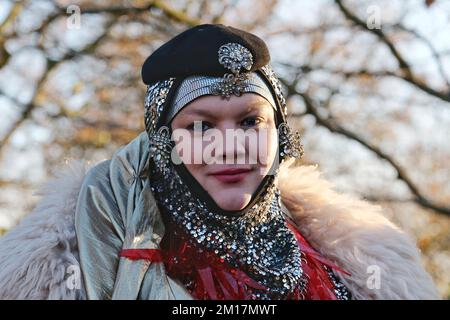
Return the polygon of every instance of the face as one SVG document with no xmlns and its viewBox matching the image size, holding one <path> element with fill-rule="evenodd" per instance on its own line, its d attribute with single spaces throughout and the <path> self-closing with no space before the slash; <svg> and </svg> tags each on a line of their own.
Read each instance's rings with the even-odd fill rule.
<svg viewBox="0 0 450 320">
<path fill-rule="evenodd" d="M 252 196 L 264 177 L 268 173 L 277 153 L 278 138 L 275 122 L 275 110 L 265 99 L 255 93 L 246 93 L 238 97 L 232 95 L 228 101 L 218 96 L 203 96 L 193 101 L 182 109 L 174 118 L 171 123 L 178 154 L 190 173 L 209 194 L 219 207 L 225 210 L 242 210 L 250 201 Z M 182 132 L 183 138 L 178 137 L 177 132 Z"/>
</svg>

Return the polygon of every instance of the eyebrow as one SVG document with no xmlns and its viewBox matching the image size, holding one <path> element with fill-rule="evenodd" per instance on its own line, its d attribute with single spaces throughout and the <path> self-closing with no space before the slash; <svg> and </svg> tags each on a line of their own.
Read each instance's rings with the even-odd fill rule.
<svg viewBox="0 0 450 320">
<path fill-rule="evenodd" d="M 207 110 L 201 109 L 188 109 L 183 112 L 185 116 L 186 115 L 197 115 L 211 118 L 215 118 L 215 115 Z"/>
<path fill-rule="evenodd" d="M 187 109 L 189 110 L 185 110 L 184 114 L 187 115 L 195 115 L 207 117 L 214 119 L 216 119 L 216 115 L 208 110 L 202 109 Z M 241 111 L 238 116 L 241 116 L 245 114 L 248 114 L 255 110 L 259 107 L 264 105 L 264 101 L 260 100 L 256 101 L 246 105 L 247 108 Z"/>
</svg>

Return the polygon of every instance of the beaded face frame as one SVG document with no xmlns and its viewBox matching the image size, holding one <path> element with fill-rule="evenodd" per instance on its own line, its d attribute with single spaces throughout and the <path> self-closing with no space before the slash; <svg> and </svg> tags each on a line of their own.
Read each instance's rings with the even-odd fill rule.
<svg viewBox="0 0 450 320">
<path fill-rule="evenodd" d="M 153 191 L 161 209 L 167 212 L 190 235 L 193 242 L 213 251 L 230 264 L 243 269 L 254 279 L 269 290 L 254 290 L 254 299 L 278 299 L 295 290 L 305 290 L 307 278 L 303 277 L 302 254 L 298 247 L 294 236 L 285 224 L 284 217 L 280 209 L 280 195 L 276 185 L 278 167 L 274 175 L 265 177 L 264 188 L 258 201 L 243 216 L 230 216 L 211 211 L 207 204 L 193 194 L 191 190 L 175 169 L 171 159 L 174 143 L 171 137 L 171 130 L 164 126 L 158 127 L 158 121 L 163 113 L 168 95 L 173 89 L 174 77 L 148 87 L 145 103 L 145 124 L 150 144 L 150 155 L 154 164 L 150 170 Z M 252 57 L 249 51 L 237 44 L 233 45 L 227 44 L 219 49 L 219 61 L 233 72 L 217 83 L 218 92 L 223 98 L 233 94 L 240 95 L 242 87 L 239 81 L 248 75 L 240 73 L 241 69 L 250 70 L 252 63 Z M 285 121 L 286 105 L 281 89 L 280 83 L 269 66 L 265 66 L 260 71 L 270 84 L 278 102 L 282 121 L 279 125 L 279 155 L 282 161 L 289 157 L 302 157 L 303 150 L 298 133 L 291 133 L 290 128 Z"/>
<path fill-rule="evenodd" d="M 158 119 L 160 118 L 168 95 L 173 85 L 175 78 L 171 78 L 167 80 L 160 81 L 151 86 L 148 86 L 145 101 L 145 112 L 144 116 L 145 128 L 149 136 L 152 149 L 160 151 L 157 160 L 166 162 L 170 160 L 164 155 L 168 153 L 163 151 L 167 151 L 173 147 L 169 129 L 165 127 L 157 128 Z M 293 132 L 285 120 L 287 116 L 287 110 L 286 101 L 283 95 L 280 82 L 270 66 L 267 65 L 261 68 L 261 72 L 270 83 L 277 98 L 282 120 L 278 127 L 279 149 L 280 163 L 288 158 L 296 158 L 300 159 L 304 153 L 303 145 L 301 143 L 299 131 Z M 243 88 L 238 85 L 232 92 L 238 92 L 237 96 L 241 94 L 238 88 Z M 229 91 L 221 91 L 224 97 L 228 96 Z"/>
</svg>

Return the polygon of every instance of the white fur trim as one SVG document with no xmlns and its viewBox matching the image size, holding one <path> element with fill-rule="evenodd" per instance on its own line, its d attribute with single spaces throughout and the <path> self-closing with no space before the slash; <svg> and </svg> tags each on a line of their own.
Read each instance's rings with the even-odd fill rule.
<svg viewBox="0 0 450 320">
<path fill-rule="evenodd" d="M 419 252 L 413 241 L 403 232 L 382 215 L 381 207 L 373 205 L 353 197 L 335 192 L 329 182 L 320 177 L 320 172 L 313 166 L 289 167 L 285 164 L 280 172 L 279 185 L 283 202 L 301 232 L 317 250 L 340 267 L 351 273 L 351 277 L 338 275 L 356 299 L 435 299 L 440 298 L 432 281 L 421 265 Z M 78 266 L 78 257 L 73 219 L 79 190 L 88 167 L 83 161 L 72 161 L 51 180 L 39 192 L 43 197 L 34 210 L 16 227 L 0 238 L 0 299 L 85 299 L 84 289 L 72 290 L 67 286 L 68 266 Z M 367 283 L 369 276 L 367 268 L 372 265 L 379 266 L 381 278 L 380 289 L 369 289 Z"/>
<path fill-rule="evenodd" d="M 354 299 L 440 299 L 430 276 L 422 267 L 420 257 L 420 252 L 411 238 L 383 216 L 381 207 L 348 195 L 340 194 L 334 191 L 330 182 L 322 178 L 316 166 L 304 166 L 290 167 L 288 162 L 280 171 L 279 186 L 283 202 L 301 232 L 309 242 L 327 258 L 351 274 L 351 277 L 337 274 L 352 293 Z M 370 276 L 374 275 L 374 270 L 380 271 L 380 287 L 376 290 L 376 283 L 371 282 Z"/>
<path fill-rule="evenodd" d="M 86 171 L 86 164 L 82 161 L 71 161 L 61 170 L 56 170 L 54 178 L 50 180 L 35 194 L 43 196 L 33 211 L 26 216 L 17 226 L 0 238 L 0 299 L 80 299 L 84 297 L 83 289 L 71 290 L 66 281 L 79 266 L 74 223 L 74 216 L 79 190 Z"/>
</svg>

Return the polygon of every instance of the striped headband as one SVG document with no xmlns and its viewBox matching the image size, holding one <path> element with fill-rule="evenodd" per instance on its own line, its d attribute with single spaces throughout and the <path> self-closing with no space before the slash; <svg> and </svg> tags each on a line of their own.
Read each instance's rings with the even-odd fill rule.
<svg viewBox="0 0 450 320">
<path fill-rule="evenodd" d="M 182 108 L 197 98 L 206 95 L 218 95 L 215 91 L 217 86 L 223 82 L 223 77 L 199 76 L 190 76 L 183 80 L 177 89 L 177 90 L 167 111 L 167 123 L 169 123 Z M 255 72 L 251 72 L 246 79 L 241 82 L 241 93 L 254 93 L 258 94 L 267 100 L 275 110 L 277 110 L 277 106 L 271 91 L 260 75 Z"/>
</svg>

